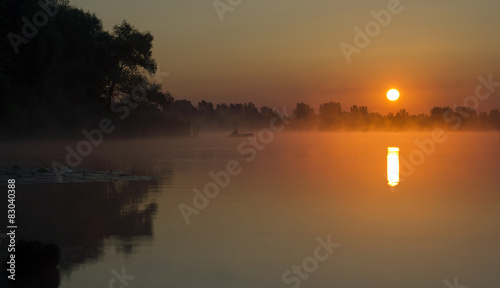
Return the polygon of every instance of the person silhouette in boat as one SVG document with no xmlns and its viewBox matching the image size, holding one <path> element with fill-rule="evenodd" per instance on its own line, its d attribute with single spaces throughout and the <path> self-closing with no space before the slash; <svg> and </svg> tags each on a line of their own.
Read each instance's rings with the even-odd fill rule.
<svg viewBox="0 0 500 288">
<path fill-rule="evenodd" d="M 248 137 L 253 136 L 253 133 L 241 133 L 237 130 L 239 129 L 236 129 L 228 136 L 233 137 Z"/>
</svg>

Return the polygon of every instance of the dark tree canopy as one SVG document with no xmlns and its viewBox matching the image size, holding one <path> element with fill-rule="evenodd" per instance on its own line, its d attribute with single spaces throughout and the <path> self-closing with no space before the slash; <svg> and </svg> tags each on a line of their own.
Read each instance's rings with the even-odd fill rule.
<svg viewBox="0 0 500 288">
<path fill-rule="evenodd" d="M 24 0 L 16 1 L 0 0 L 1 20 L 0 67 L 0 121 L 9 125 L 2 125 L 0 133 L 5 134 L 21 131 L 25 133 L 60 134 L 59 132 L 74 131 L 83 125 L 110 113 L 111 102 L 121 102 L 135 100 L 142 109 L 165 110 L 173 100 L 171 95 L 162 91 L 161 85 L 148 82 L 148 77 L 155 73 L 157 68 L 155 61 L 152 57 L 153 37 L 150 32 L 141 32 L 125 21 L 114 27 L 112 32 L 105 31 L 101 21 L 96 15 L 71 6 L 65 1 L 52 1 L 46 2 L 47 7 L 42 7 L 38 0 Z M 48 20 L 44 23 L 32 17 L 40 11 L 46 14 Z M 138 88 L 148 93 L 137 93 Z M 138 101 L 134 97 L 143 97 Z"/>
<path fill-rule="evenodd" d="M 106 106 L 109 110 L 112 101 L 118 97 L 128 94 L 138 85 L 143 85 L 145 74 L 152 74 L 156 72 L 157 66 L 156 62 L 152 57 L 152 46 L 153 36 L 148 32 L 142 33 L 125 21 L 120 24 L 113 27 L 113 32 L 108 39 L 109 43 L 108 47 L 109 51 L 107 56 L 108 60 L 107 64 L 109 65 L 105 77 L 103 90 L 106 96 Z"/>
</svg>

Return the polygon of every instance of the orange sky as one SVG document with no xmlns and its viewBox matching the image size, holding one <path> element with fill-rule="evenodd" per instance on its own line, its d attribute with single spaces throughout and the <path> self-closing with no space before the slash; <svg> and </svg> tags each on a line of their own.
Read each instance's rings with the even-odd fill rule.
<svg viewBox="0 0 500 288">
<path fill-rule="evenodd" d="M 170 73 L 163 85 L 178 99 L 189 99 L 195 105 L 202 99 L 216 103 L 253 101 L 257 106 L 267 105 L 272 107 L 293 106 L 299 101 L 311 104 L 317 112 L 319 104 L 330 101 L 341 102 L 344 110 L 354 104 L 368 106 L 369 110 L 383 114 L 405 108 L 411 113 L 428 113 L 433 106 L 451 106 L 462 103 L 467 96 L 474 94 L 478 76 L 492 74 L 500 83 L 500 38 L 498 34 L 500 26 L 500 2 L 491 0 L 468 1 L 462 0 L 404 0 L 399 3 L 400 14 L 391 14 L 391 19 L 359 54 L 353 54 L 349 64 L 339 46 L 343 42 L 354 45 L 355 27 L 364 30 L 367 23 L 374 20 L 371 11 L 387 10 L 392 0 L 333 1 L 329 0 L 305 1 L 294 0 L 256 1 L 242 0 L 241 4 L 224 13 L 221 21 L 212 1 L 114 0 L 109 1 L 91 0 L 72 0 L 71 4 L 96 13 L 107 29 L 125 19 L 141 30 L 150 30 L 154 36 L 154 55 L 160 66 L 161 71 Z M 478 111 L 487 111 L 500 107 L 500 88 L 487 100 L 480 102 Z M 391 104 L 384 96 L 389 88 L 398 88 L 401 93 L 401 99 Z M 223 3 L 230 3 L 226 0 L 218 0 Z"/>
</svg>

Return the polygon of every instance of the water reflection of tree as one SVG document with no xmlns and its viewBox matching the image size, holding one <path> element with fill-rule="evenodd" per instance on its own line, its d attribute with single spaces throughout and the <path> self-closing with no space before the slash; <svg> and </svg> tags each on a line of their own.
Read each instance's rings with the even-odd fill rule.
<svg viewBox="0 0 500 288">
<path fill-rule="evenodd" d="M 18 200 L 19 207 L 17 213 L 20 230 L 18 237 L 29 240 L 36 240 L 49 243 L 54 243 L 61 248 L 61 257 L 60 268 L 62 273 L 67 275 L 73 270 L 82 264 L 97 261 L 104 254 L 105 242 L 116 246 L 116 251 L 127 254 L 132 253 L 136 244 L 152 241 L 153 237 L 153 219 L 157 212 L 157 204 L 155 198 L 155 193 L 150 188 L 154 182 L 137 182 L 90 183 L 84 184 L 63 184 L 29 185 L 23 187 L 23 193 L 19 193 Z"/>
</svg>

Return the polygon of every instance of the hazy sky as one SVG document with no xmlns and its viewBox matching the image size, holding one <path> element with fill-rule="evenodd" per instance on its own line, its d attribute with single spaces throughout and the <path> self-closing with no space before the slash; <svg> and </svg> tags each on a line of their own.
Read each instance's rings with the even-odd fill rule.
<svg viewBox="0 0 500 288">
<path fill-rule="evenodd" d="M 70 0 L 71 4 L 97 14 L 108 30 L 125 19 L 141 31 L 150 30 L 154 36 L 154 55 L 162 72 L 170 72 L 164 83 L 165 89 L 170 91 L 176 99 L 189 99 L 195 105 L 203 99 L 216 103 L 253 101 L 257 106 L 267 105 L 278 109 L 284 105 L 293 106 L 299 101 L 309 103 L 318 111 L 318 104 L 330 101 L 341 102 L 344 111 L 354 104 L 368 106 L 370 111 L 385 113 L 405 108 L 411 113 L 427 113 L 434 106 L 446 106 L 461 105 L 466 97 L 474 95 L 479 76 L 492 74 L 495 81 L 500 81 L 500 16 L 500 0 L 401 0 L 400 14 L 393 14 L 390 23 L 372 38 L 368 46 L 361 49 L 361 54 L 353 54 L 351 63 L 347 62 L 339 46 L 342 41 L 354 46 L 355 26 L 365 31 L 365 25 L 374 19 L 370 12 L 386 9 L 390 0 L 273 0 L 245 0 L 232 11 L 224 13 L 221 21 L 211 0 L 141 0 Z M 479 111 L 488 111 L 493 108 L 500 108 L 500 88 L 488 100 L 479 101 Z M 391 104 L 384 96 L 389 88 L 398 88 L 401 93 L 401 99 Z M 226 4 L 232 0 L 219 0 Z"/>
</svg>

